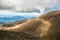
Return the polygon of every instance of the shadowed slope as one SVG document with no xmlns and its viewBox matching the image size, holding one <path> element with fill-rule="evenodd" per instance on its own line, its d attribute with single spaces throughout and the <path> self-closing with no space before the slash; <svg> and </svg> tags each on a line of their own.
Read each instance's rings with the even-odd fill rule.
<svg viewBox="0 0 60 40">
<path fill-rule="evenodd" d="M 29 33 L 35 35 L 39 36 L 39 37 L 43 39 L 41 40 L 60 40 L 59 36 L 60 38 L 59 34 L 60 36 L 60 11 L 52 11 L 54 12 L 50 12 L 46 14 L 44 14 L 40 16 L 26 22 L 19 25 L 17 25 L 14 27 L 2 28 L 0 28 L 0 30 L 9 31 L 21 32 L 21 31 Z"/>
<path fill-rule="evenodd" d="M 0 31 L 0 40 L 40 40 L 40 38 L 30 34 L 23 32 L 14 32 L 4 31 Z"/>
</svg>

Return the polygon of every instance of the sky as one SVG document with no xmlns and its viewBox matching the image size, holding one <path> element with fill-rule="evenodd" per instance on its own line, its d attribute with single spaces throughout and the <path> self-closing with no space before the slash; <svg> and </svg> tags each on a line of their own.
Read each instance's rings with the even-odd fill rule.
<svg viewBox="0 0 60 40">
<path fill-rule="evenodd" d="M 37 15 L 35 16 L 39 15 L 39 13 L 23 13 L 25 14 L 21 13 L 17 13 L 14 11 L 21 11 L 23 9 L 27 10 L 28 9 L 34 9 L 32 8 L 39 9 L 40 10 L 40 14 L 42 14 L 45 12 L 48 12 L 56 10 L 60 10 L 60 0 L 0 0 L 0 15 L 4 15 L 4 14 L 7 15 L 11 15 L 12 17 L 14 15 L 20 15 L 20 16 L 23 15 L 27 16 L 28 15 Z M 10 12 L 15 12 L 13 13 L 12 14 L 14 14 L 12 15 L 10 14 L 12 13 Z M 3 10 L 3 13 L 2 12 L 1 10 Z M 8 11 L 9 12 L 4 12 L 6 11 Z M 46 11 L 46 9 L 47 9 L 47 10 Z M 4 11 L 4 10 L 5 10 L 5 11 Z"/>
</svg>

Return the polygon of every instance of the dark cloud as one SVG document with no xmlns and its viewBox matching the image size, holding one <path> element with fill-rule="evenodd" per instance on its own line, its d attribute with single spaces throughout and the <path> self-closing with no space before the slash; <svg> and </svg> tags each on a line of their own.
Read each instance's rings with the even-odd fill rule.
<svg viewBox="0 0 60 40">
<path fill-rule="evenodd" d="M 15 8 L 13 6 L 9 7 L 8 6 L 4 6 L 0 5 L 0 10 L 13 10 Z"/>
</svg>

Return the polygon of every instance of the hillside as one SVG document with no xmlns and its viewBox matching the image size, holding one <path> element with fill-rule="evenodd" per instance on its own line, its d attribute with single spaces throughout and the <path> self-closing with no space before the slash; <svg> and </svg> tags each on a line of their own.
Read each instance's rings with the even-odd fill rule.
<svg viewBox="0 0 60 40">
<path fill-rule="evenodd" d="M 40 40 L 40 38 L 30 34 L 23 32 L 12 32 L 4 31 L 0 31 L 0 40 Z"/>
<path fill-rule="evenodd" d="M 25 20 L 16 20 L 18 21 L 12 22 L 5 23 L 0 26 L 4 27 L 9 27 L 19 25 L 25 22 Z"/>
<path fill-rule="evenodd" d="M 26 32 L 30 34 L 35 35 L 41 38 L 40 40 L 60 40 L 60 11 L 58 10 L 59 11 L 55 11 L 47 13 L 35 18 L 25 22 L 21 24 L 17 25 L 13 27 L 12 25 L 12 27 L 4 28 L 0 27 L 0 30 L 6 31 L 11 32 Z M 1 31 L 0 32 L 1 34 Z M 20 35 L 20 34 L 19 33 L 19 35 Z"/>
</svg>

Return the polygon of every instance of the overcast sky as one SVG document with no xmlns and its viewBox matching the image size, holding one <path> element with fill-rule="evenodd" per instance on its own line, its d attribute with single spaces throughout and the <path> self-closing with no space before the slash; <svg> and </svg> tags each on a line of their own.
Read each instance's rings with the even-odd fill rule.
<svg viewBox="0 0 60 40">
<path fill-rule="evenodd" d="M 51 9 L 48 11 L 53 10 L 60 10 L 60 0 L 0 0 L 0 10 L 3 10 L 1 9 L 6 10 L 12 10 L 10 11 L 15 10 L 15 11 L 18 10 L 20 11 L 23 7 L 23 9 L 32 8 L 37 8 L 42 11 L 46 10 L 44 9 L 46 8 Z M 0 12 L 0 14 L 1 14 L 1 13 Z M 8 14 L 8 13 L 7 12 L 7 14 Z"/>
<path fill-rule="evenodd" d="M 40 7 L 44 7 L 53 8 L 60 5 L 60 0 L 0 0 L 1 7 L 2 5 L 5 6 L 18 9 L 23 8 L 29 8 L 34 7 L 32 8 Z"/>
</svg>

